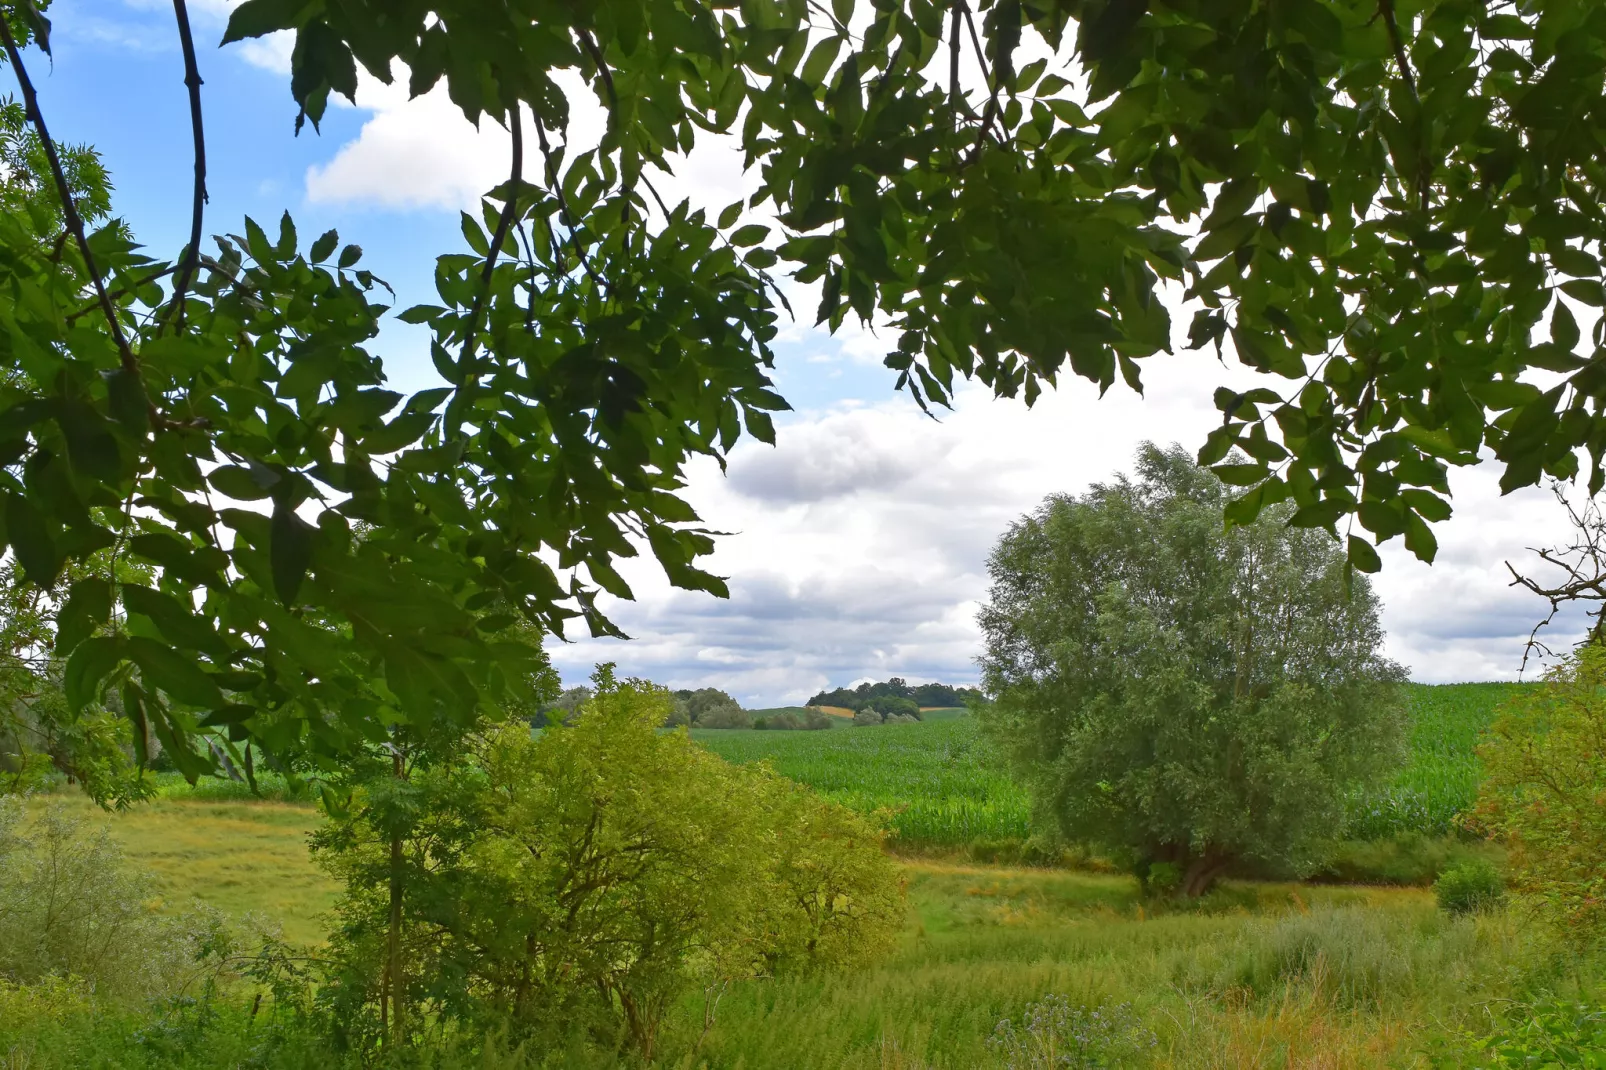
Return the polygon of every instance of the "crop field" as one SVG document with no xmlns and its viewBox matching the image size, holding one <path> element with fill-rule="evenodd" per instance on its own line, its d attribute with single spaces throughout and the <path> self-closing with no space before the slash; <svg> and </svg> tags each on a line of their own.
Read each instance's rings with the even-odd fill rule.
<svg viewBox="0 0 1606 1070">
<path fill-rule="evenodd" d="M 1454 831 L 1456 817 L 1475 802 L 1480 772 L 1475 750 L 1480 736 L 1496 716 L 1500 704 L 1526 685 L 1501 683 L 1409 685 L 1408 753 L 1405 766 L 1391 784 L 1351 800 L 1349 835 L 1358 839 L 1379 839 L 1405 831 L 1444 836 Z"/>
<path fill-rule="evenodd" d="M 695 739 L 728 760 L 739 762 L 769 760 L 777 771 L 863 812 L 886 810 L 895 845 L 911 848 L 941 848 L 1026 839 L 1032 832 L 1027 795 L 993 762 L 975 723 L 963 708 L 927 711 L 921 724 L 857 728 L 842 725 L 830 732 L 693 731 Z M 1500 704 L 1524 684 L 1483 683 L 1444 685 L 1408 685 L 1409 721 L 1406 764 L 1389 784 L 1351 799 L 1348 835 L 1356 839 L 1383 839 L 1402 832 L 1441 836 L 1455 832 L 1455 818 L 1475 801 L 1479 772 L 1475 749 L 1481 733 L 1493 720 Z"/>
<path fill-rule="evenodd" d="M 932 718 L 919 724 L 790 732 L 750 730 L 697 730 L 692 736 L 710 750 L 735 763 L 768 760 L 777 771 L 861 812 L 887 811 L 894 842 L 904 847 L 947 847 L 986 841 L 1022 840 L 1031 834 L 1030 807 L 1025 793 L 991 762 L 975 722 L 967 717 Z"/>
</svg>

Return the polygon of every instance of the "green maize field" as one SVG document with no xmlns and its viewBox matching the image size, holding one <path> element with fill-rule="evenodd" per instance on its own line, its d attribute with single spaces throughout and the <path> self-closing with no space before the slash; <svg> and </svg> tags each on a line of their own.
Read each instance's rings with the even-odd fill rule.
<svg viewBox="0 0 1606 1070">
<path fill-rule="evenodd" d="M 694 730 L 693 738 L 725 759 L 740 763 L 768 760 L 775 770 L 861 812 L 888 811 L 888 825 L 895 843 L 910 847 L 967 845 L 980 841 L 1024 840 L 1032 833 L 1028 796 L 994 764 L 972 718 L 949 714 L 916 724 L 853 728 L 845 726 L 826 731 Z"/>
<path fill-rule="evenodd" d="M 1028 795 L 994 763 L 974 721 L 956 711 L 933 711 L 922 724 L 863 728 L 840 727 L 827 732 L 699 730 L 692 736 L 720 756 L 739 763 L 768 759 L 777 771 L 863 812 L 887 809 L 895 842 L 912 847 L 962 846 L 982 841 L 1024 840 L 1033 832 Z M 1409 685 L 1408 747 L 1405 767 L 1387 784 L 1350 798 L 1347 836 L 1357 839 L 1382 839 L 1406 831 L 1440 836 L 1456 831 L 1456 817 L 1474 803 L 1480 773 L 1474 749 L 1502 702 L 1525 684 L 1481 683 L 1446 685 Z"/>
<path fill-rule="evenodd" d="M 1355 839 L 1381 839 L 1404 831 L 1443 836 L 1456 830 L 1456 817 L 1474 804 L 1481 772 L 1475 750 L 1483 732 L 1494 719 L 1501 704 L 1527 685 L 1506 683 L 1473 683 L 1445 685 L 1409 685 L 1408 754 L 1405 767 L 1388 785 L 1351 797 L 1347 833 Z"/>
<path fill-rule="evenodd" d="M 692 738 L 727 760 L 743 763 L 767 759 L 777 771 L 861 812 L 884 811 L 894 843 L 908 848 L 942 848 L 1025 841 L 1033 832 L 1029 797 L 998 765 L 973 719 L 962 710 L 934 710 L 919 724 L 853 728 L 845 722 L 827 731 L 695 730 Z M 1457 816 L 1474 803 L 1480 773 L 1474 749 L 1502 702 L 1525 684 L 1484 683 L 1447 685 L 1409 685 L 1410 723 L 1406 764 L 1387 785 L 1351 796 L 1346 833 L 1351 839 L 1374 840 L 1409 832 L 1440 836 L 1455 832 Z M 160 795 L 224 801 L 251 797 L 247 784 L 206 779 L 191 788 L 176 774 L 156 775 Z M 315 794 L 269 773 L 258 780 L 264 798 L 311 801 Z"/>
</svg>

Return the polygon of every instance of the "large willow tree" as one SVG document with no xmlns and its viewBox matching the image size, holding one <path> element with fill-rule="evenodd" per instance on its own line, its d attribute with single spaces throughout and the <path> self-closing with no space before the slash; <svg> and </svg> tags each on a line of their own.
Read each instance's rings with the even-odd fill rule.
<svg viewBox="0 0 1606 1070">
<path fill-rule="evenodd" d="M 1095 485 L 1084 496 L 1054 496 L 1003 535 L 988 562 L 993 587 L 979 617 L 985 637 L 984 682 L 997 703 L 988 712 L 989 726 L 1004 744 L 1043 817 L 1074 842 L 1088 843 L 1132 862 L 1151 881 L 1162 864 L 1180 894 L 1197 896 L 1233 865 L 1244 861 L 1299 871 L 1343 829 L 1345 794 L 1359 783 L 1394 766 L 1400 740 L 1402 670 L 1381 656 L 1379 603 L 1365 578 L 1347 572 L 1342 552 L 1326 533 L 1288 526 L 1283 505 L 1253 521 L 1224 531 L 1219 516 L 1230 498 L 1221 483 L 1177 448 L 1165 452 L 1148 444 L 1139 451 L 1135 476 Z"/>
<path fill-rule="evenodd" d="M 1162 282 L 1192 302 L 1190 346 L 1215 347 L 1267 376 L 1259 389 L 1217 394 L 1224 419 L 1201 458 L 1246 492 L 1228 508 L 1235 523 L 1285 501 L 1293 524 L 1349 533 L 1349 561 L 1375 570 L 1374 542 L 1396 536 L 1431 560 L 1433 523 L 1449 516 L 1447 468 L 1494 450 L 1508 489 L 1590 466 L 1590 487 L 1601 487 L 1606 367 L 1581 336 L 1603 297 L 1600 260 L 1606 8 L 1589 0 L 951 0 L 440 0 L 248 0 L 233 11 L 226 41 L 290 29 L 297 126 L 356 89 L 359 68 L 420 94 L 442 83 L 466 116 L 513 132 L 512 167 L 459 248 L 437 258 L 438 303 L 399 313 L 429 328 L 441 386 L 407 397 L 389 389 L 375 342 L 388 292 L 337 237 L 229 221 L 207 242 L 205 131 L 204 65 L 182 0 L 173 0 L 179 52 L 171 89 L 188 95 L 195 161 L 189 244 L 155 260 L 73 194 L 78 176 L 32 91 L 49 25 L 30 0 L 1 3 L 4 52 L 38 150 L 29 208 L 0 217 L 0 511 L 5 545 L 35 584 L 56 590 L 67 696 L 79 708 L 115 691 L 140 740 L 155 732 L 191 774 L 213 761 L 186 741 L 208 732 L 249 771 L 254 753 L 328 760 L 397 724 L 464 726 L 530 674 L 516 622 L 551 632 L 576 615 L 605 632 L 595 593 L 630 594 L 614 563 L 647 547 L 678 586 L 725 591 L 697 562 L 713 543 L 678 492 L 689 456 L 723 457 L 744 432 L 768 441 L 780 399 L 768 380 L 782 272 L 820 287 L 819 319 L 834 327 L 852 314 L 883 326 L 890 365 L 922 404 L 945 403 L 960 376 L 1028 400 L 1069 376 L 1138 386 L 1143 358 L 1172 344 Z M 661 202 L 652 179 L 709 136 L 740 146 L 759 188 L 715 216 Z M 113 565 L 58 588 L 64 566 L 101 554 L 154 568 L 150 584 L 122 584 Z M 571 143 L 571 90 L 596 100 L 608 116 L 598 145 Z"/>
</svg>

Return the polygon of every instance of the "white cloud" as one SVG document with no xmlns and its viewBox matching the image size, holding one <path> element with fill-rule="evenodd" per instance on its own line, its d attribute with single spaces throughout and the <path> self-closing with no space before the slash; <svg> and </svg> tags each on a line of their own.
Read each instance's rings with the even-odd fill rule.
<svg viewBox="0 0 1606 1070">
<path fill-rule="evenodd" d="M 509 134 L 487 118 L 476 129 L 449 98 L 444 83 L 418 98 L 408 100 L 405 77 L 387 86 L 365 75 L 360 78 L 356 104 L 374 113 L 363 125 L 357 138 L 343 145 L 328 163 L 309 168 L 306 177 L 307 198 L 314 203 L 358 204 L 395 209 L 428 208 L 449 209 L 472 208 L 483 193 L 507 175 L 511 151 Z"/>
<path fill-rule="evenodd" d="M 493 117 L 483 116 L 477 126 L 467 120 L 448 94 L 444 80 L 420 97 L 409 98 L 407 71 L 398 62 L 388 85 L 360 71 L 355 106 L 372 113 L 355 138 L 342 145 L 327 163 L 307 169 L 306 194 L 311 202 L 392 209 L 473 210 L 485 192 L 507 179 L 511 163 L 511 135 Z M 577 77 L 560 72 L 556 79 L 568 95 L 571 108 L 571 152 L 594 145 L 603 127 L 603 111 Z M 526 117 L 524 129 L 524 173 L 532 179 L 541 174 L 542 162 L 534 129 Z"/>
<path fill-rule="evenodd" d="M 782 425 L 777 449 L 750 442 L 735 449 L 726 478 L 711 464 L 694 468 L 689 494 L 710 527 L 733 533 L 720 540 L 711 568 L 731 578 L 731 601 L 672 590 L 647 558 L 627 563 L 639 601 L 606 606 L 633 642 L 587 640 L 551 648 L 566 678 L 579 679 L 596 660 L 618 660 L 622 670 L 678 686 L 720 685 L 750 704 L 801 700 L 821 687 L 893 675 L 958 683 L 973 680 L 980 639 L 973 614 L 986 593 L 985 556 L 1008 524 L 1053 492 L 1076 492 L 1129 466 L 1137 444 L 1147 439 L 1196 447 L 1219 419 L 1209 395 L 1229 374 L 1209 356 L 1189 354 L 1146 361 L 1147 398 L 1115 386 L 1103 400 L 1081 380 L 1041 399 L 1034 410 L 966 387 L 941 423 L 923 416 L 906 397 L 801 414 Z M 1457 516 L 1437 529 L 1442 546 L 1436 565 L 1424 566 L 1391 541 L 1377 585 L 1385 604 L 1388 652 L 1424 681 L 1506 678 L 1516 674 L 1527 632 L 1542 615 L 1544 603 L 1511 588 L 1503 562 L 1531 560 L 1525 549 L 1565 535 L 1560 510 L 1543 490 L 1499 497 L 1495 469 L 1451 472 Z"/>
</svg>

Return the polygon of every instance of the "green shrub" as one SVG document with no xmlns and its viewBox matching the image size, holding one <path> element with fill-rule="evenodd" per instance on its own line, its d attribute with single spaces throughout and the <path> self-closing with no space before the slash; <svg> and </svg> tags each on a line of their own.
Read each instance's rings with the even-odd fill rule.
<svg viewBox="0 0 1606 1070">
<path fill-rule="evenodd" d="M 1089 1008 L 1075 1007 L 1063 995 L 1050 995 L 1026 1008 L 1019 1020 L 1005 1019 L 999 1022 L 987 1045 L 1007 1070 L 1074 1070 L 1127 1066 L 1157 1045 L 1157 1036 L 1142 1023 L 1128 1004 Z"/>
<path fill-rule="evenodd" d="M 1581 1002 L 1557 1000 L 1519 1008 L 1507 1014 L 1508 1024 L 1491 1036 L 1471 1039 L 1471 1047 L 1483 1055 L 1476 1064 L 1489 1070 L 1552 1070 L 1606 1070 L 1606 1009 Z"/>
<path fill-rule="evenodd" d="M 1486 860 L 1472 860 L 1455 865 L 1445 871 L 1433 885 L 1435 896 L 1441 909 L 1456 915 L 1474 913 L 1493 908 L 1502 900 L 1504 893 L 1503 880 L 1498 869 Z"/>
<path fill-rule="evenodd" d="M 0 797 L 0 979 L 29 985 L 54 977 L 79 978 L 101 997 L 129 1001 L 162 998 L 216 973 L 232 947 L 232 937 L 220 914 L 200 907 L 177 917 L 157 914 L 150 904 L 154 894 L 148 879 L 125 868 L 119 847 L 104 828 L 90 829 L 59 805 L 47 806 L 30 819 L 18 797 Z"/>
<path fill-rule="evenodd" d="M 1405 832 L 1374 840 L 1344 840 L 1330 846 L 1323 863 L 1308 875 L 1310 879 L 1324 882 L 1403 885 L 1429 887 L 1446 871 L 1458 865 L 1481 861 L 1492 865 L 1504 855 L 1499 846 L 1486 841 L 1470 840 L 1464 835 L 1444 836 Z M 1285 872 L 1243 874 L 1281 879 L 1290 875 Z"/>
<path fill-rule="evenodd" d="M 603 1047 L 631 1047 L 650 1061 L 665 1014 L 684 994 L 762 975 L 862 963 L 887 948 L 904 917 L 902 884 L 870 821 L 760 766 L 733 766 L 692 743 L 685 732 L 658 732 L 672 706 L 668 692 L 641 681 L 615 682 L 609 671 L 598 671 L 595 693 L 571 724 L 553 726 L 534 737 L 521 724 L 472 736 L 468 752 L 397 777 L 387 772 L 355 785 L 351 812 L 315 835 L 314 848 L 325 869 L 344 883 L 317 1013 L 338 1042 L 365 1052 L 455 1031 L 465 1036 L 499 1027 L 543 1050 L 565 1044 L 578 1034 Z"/>
<path fill-rule="evenodd" d="M 1480 828 L 1504 840 L 1508 847 L 1508 879 L 1514 896 L 1537 909 L 1582 944 L 1606 940 L 1606 811 L 1601 801 L 1606 798 L 1606 647 L 1596 644 L 1585 647 L 1548 673 L 1544 685 L 1520 691 L 1503 709 L 1479 755 L 1487 772 L 1474 818 Z"/>
</svg>

